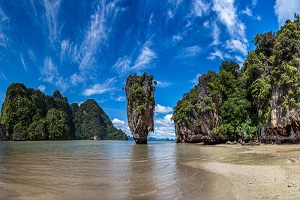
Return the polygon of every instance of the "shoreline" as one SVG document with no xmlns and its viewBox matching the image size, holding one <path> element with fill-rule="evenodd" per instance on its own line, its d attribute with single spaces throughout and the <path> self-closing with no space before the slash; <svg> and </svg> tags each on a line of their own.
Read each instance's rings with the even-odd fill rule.
<svg viewBox="0 0 300 200">
<path fill-rule="evenodd" d="M 226 189 L 231 190 L 236 199 L 300 199 L 300 146 L 296 144 L 290 145 L 264 145 L 254 146 L 230 145 L 222 144 L 214 146 L 217 148 L 228 148 L 229 150 L 234 152 L 234 158 L 223 157 L 221 158 L 203 161 L 188 161 L 182 164 L 187 166 L 203 170 L 214 173 L 222 177 L 231 183 Z"/>
</svg>

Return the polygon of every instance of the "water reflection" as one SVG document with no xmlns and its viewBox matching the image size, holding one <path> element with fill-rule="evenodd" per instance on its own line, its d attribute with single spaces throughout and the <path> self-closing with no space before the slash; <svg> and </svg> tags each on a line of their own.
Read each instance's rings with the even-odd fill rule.
<svg viewBox="0 0 300 200">
<path fill-rule="evenodd" d="M 62 141 L 48 142 L 11 142 L 0 143 L 0 199 L 14 198 L 43 199 L 157 199 L 218 199 L 220 193 L 226 197 L 226 192 L 220 190 L 220 185 L 225 184 L 220 177 L 196 168 L 189 167 L 185 163 L 189 161 L 199 161 L 209 159 L 211 149 L 193 145 L 184 145 L 167 142 L 153 142 L 146 145 L 136 145 L 132 142 L 98 141 Z"/>
</svg>

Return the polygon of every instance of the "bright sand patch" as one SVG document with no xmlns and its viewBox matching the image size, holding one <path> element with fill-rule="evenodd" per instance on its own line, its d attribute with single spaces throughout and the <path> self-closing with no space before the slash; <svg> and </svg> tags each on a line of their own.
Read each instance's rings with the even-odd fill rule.
<svg viewBox="0 0 300 200">
<path fill-rule="evenodd" d="M 221 175 L 232 183 L 233 187 L 229 185 L 228 189 L 232 191 L 236 199 L 300 199 L 300 145 L 263 145 L 250 147 L 246 147 L 239 145 L 235 145 L 231 146 L 226 146 L 226 148 L 234 148 L 234 153 L 242 157 L 252 156 L 253 164 L 248 160 L 247 164 L 240 164 L 238 160 L 227 162 L 226 159 L 219 161 L 208 160 L 204 162 L 192 161 L 184 163 L 186 165 L 192 167 L 201 169 Z M 267 158 L 271 155 L 271 159 L 262 160 L 261 162 L 257 162 L 256 156 L 261 160 L 261 154 Z M 215 148 L 223 148 L 224 145 Z"/>
</svg>

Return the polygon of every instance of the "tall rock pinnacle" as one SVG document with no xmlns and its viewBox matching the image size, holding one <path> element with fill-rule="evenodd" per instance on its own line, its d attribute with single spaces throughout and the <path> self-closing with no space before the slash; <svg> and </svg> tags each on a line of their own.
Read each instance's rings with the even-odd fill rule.
<svg viewBox="0 0 300 200">
<path fill-rule="evenodd" d="M 151 75 L 147 76 L 145 72 L 142 76 L 134 75 L 135 76 L 130 75 L 127 77 L 126 84 L 126 89 L 125 87 L 127 102 L 127 111 L 128 123 L 130 130 L 132 133 L 133 137 L 137 144 L 147 144 L 147 137 L 149 132 L 154 130 L 154 121 L 153 121 L 155 105 L 154 95 L 155 87 L 153 84 L 153 76 Z"/>
</svg>

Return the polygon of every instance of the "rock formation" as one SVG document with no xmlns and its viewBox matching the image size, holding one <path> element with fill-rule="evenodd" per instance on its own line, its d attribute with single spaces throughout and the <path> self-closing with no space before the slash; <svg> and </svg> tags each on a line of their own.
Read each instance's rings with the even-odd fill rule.
<svg viewBox="0 0 300 200">
<path fill-rule="evenodd" d="M 84 103 L 80 105 L 76 104 L 69 105 L 67 97 L 63 97 L 59 91 L 54 91 L 52 96 L 43 94 L 41 91 L 28 88 L 24 85 L 19 83 L 13 83 L 8 87 L 5 100 L 2 106 L 0 121 L 0 140 L 56 140 L 79 139 L 92 139 L 95 135 L 100 139 L 106 140 L 107 139 L 111 140 L 115 139 L 120 140 L 127 140 L 128 138 L 124 132 L 115 128 L 103 110 L 97 103 L 95 100 L 88 100 Z"/>
<path fill-rule="evenodd" d="M 209 71 L 207 74 L 201 76 L 198 84 L 179 101 L 174 109 L 173 119 L 174 119 L 177 142 L 205 142 L 227 140 L 237 140 L 246 141 L 259 139 L 266 142 L 300 142 L 300 34 L 300 16 L 296 14 L 294 21 L 287 20 L 277 33 L 271 31 L 263 34 L 257 34 L 253 41 L 257 48 L 249 53 L 241 69 L 236 63 L 230 62 L 223 62 L 218 73 Z"/>
<path fill-rule="evenodd" d="M 176 117 L 174 121 L 177 142 L 214 142 L 215 138 L 212 137 L 210 133 L 211 130 L 219 125 L 218 118 L 218 103 L 211 103 L 211 93 L 207 85 L 206 75 L 202 75 L 199 79 L 200 81 L 198 85 L 188 94 L 187 93 L 185 97 L 182 101 L 178 103 L 178 106 L 182 106 L 179 104 L 184 104 L 184 101 L 190 105 L 182 105 L 183 106 L 187 106 L 188 110 L 185 111 L 189 119 L 180 118 L 178 117 L 179 113 L 175 113 Z M 175 112 L 178 111 L 178 107 L 175 108 Z M 197 97 L 197 98 L 192 99 L 192 96 Z"/>
<path fill-rule="evenodd" d="M 135 75 L 133 76 L 128 76 L 126 82 L 126 89 L 125 87 L 127 102 L 128 100 L 127 107 L 127 111 L 128 123 L 130 130 L 132 133 L 133 137 L 137 144 L 147 144 L 147 138 L 150 131 L 154 132 L 154 121 L 153 121 L 155 105 L 154 96 L 154 92 L 155 88 L 153 84 L 153 76 L 147 76 L 145 72 L 142 76 Z"/>
</svg>

